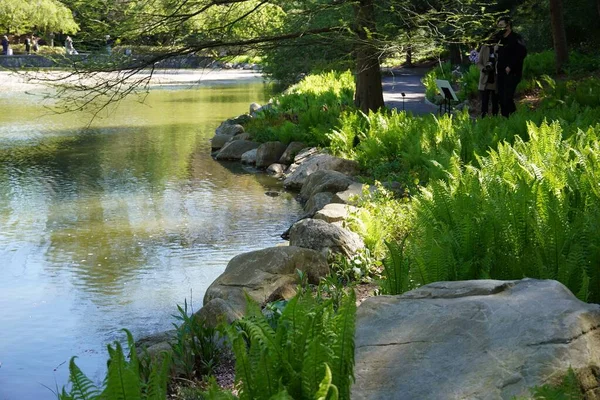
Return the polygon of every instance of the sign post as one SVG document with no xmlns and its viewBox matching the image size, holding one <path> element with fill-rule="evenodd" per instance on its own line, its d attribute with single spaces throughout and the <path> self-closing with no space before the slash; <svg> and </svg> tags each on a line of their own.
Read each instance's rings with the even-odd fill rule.
<svg viewBox="0 0 600 400">
<path fill-rule="evenodd" d="M 437 87 L 444 100 L 442 104 L 440 104 L 440 114 L 447 113 L 451 113 L 451 102 L 454 101 L 458 102 L 459 101 L 457 96 L 448 80 L 441 80 L 437 79 L 436 82 Z M 441 111 L 444 110 L 444 112 Z"/>
</svg>

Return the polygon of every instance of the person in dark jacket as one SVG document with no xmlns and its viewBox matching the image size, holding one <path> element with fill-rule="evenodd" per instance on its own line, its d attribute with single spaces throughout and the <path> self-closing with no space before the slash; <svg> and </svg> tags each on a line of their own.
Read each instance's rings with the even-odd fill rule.
<svg viewBox="0 0 600 400">
<path fill-rule="evenodd" d="M 2 38 L 1 42 L 2 48 L 2 55 L 8 55 L 8 50 L 10 46 L 10 43 L 7 36 L 5 34 Z"/>
<path fill-rule="evenodd" d="M 521 80 L 523 69 L 523 63 L 527 53 L 524 41 L 521 36 L 512 31 L 512 23 L 509 17 L 503 17 L 498 20 L 497 26 L 500 30 L 498 38 L 497 62 L 496 66 L 497 70 L 497 87 L 501 113 L 505 118 L 516 111 L 514 97 L 517 86 Z"/>
</svg>

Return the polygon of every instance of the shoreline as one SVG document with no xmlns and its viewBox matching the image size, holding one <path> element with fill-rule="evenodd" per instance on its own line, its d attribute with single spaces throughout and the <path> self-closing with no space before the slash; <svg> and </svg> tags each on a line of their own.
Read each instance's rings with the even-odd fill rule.
<svg viewBox="0 0 600 400">
<path fill-rule="evenodd" d="M 251 70 L 212 68 L 186 69 L 155 69 L 148 84 L 148 88 L 158 88 L 168 86 L 190 86 L 204 84 L 226 84 L 245 83 L 255 81 L 257 83 L 265 81 L 263 73 Z M 64 82 L 63 78 L 72 74 L 68 71 L 51 70 L 45 71 L 12 71 L 0 70 L 0 79 L 2 83 L 2 90 L 16 92 L 37 89 L 47 89 Z M 117 76 L 113 73 L 100 73 L 93 78 L 71 78 L 70 83 L 76 83 L 91 84 L 98 80 L 107 80 Z M 150 75 L 150 70 L 144 70 L 135 75 L 134 80 L 139 80 Z"/>
</svg>

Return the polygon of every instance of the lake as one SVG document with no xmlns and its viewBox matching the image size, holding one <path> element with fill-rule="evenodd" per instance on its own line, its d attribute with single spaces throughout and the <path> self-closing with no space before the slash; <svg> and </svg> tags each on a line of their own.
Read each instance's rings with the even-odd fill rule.
<svg viewBox="0 0 600 400">
<path fill-rule="evenodd" d="M 135 338 L 170 329 L 177 306 L 187 300 L 197 311 L 207 287 L 223 271 L 228 261 L 237 254 L 281 244 L 280 234 L 296 220 L 302 211 L 292 194 L 283 191 L 281 182 L 235 163 L 219 163 L 211 158 L 209 140 L 222 120 L 247 112 L 250 102 L 266 102 L 266 88 L 257 74 L 225 71 L 217 74 L 172 74 L 151 88 L 143 103 L 129 98 L 92 120 L 90 114 L 48 114 L 39 95 L 48 89 L 24 84 L 4 73 L 0 77 L 0 167 L 0 400 L 55 399 L 52 391 L 68 382 L 68 361 L 73 355 L 85 373 L 99 383 L 103 378 L 107 356 L 106 345 L 115 340 L 124 340 L 123 327 L 130 330 Z M 265 196 L 266 191 L 281 191 L 280 197 Z"/>
</svg>

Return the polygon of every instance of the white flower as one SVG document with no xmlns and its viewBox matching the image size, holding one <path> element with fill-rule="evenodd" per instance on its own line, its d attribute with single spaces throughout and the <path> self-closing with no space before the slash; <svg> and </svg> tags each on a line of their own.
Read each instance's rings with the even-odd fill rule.
<svg viewBox="0 0 600 400">
<path fill-rule="evenodd" d="M 362 276 L 362 271 L 361 269 L 357 267 L 353 267 L 352 269 L 355 275 L 358 276 Z"/>
</svg>

